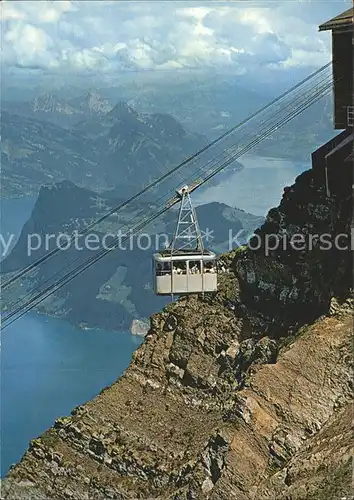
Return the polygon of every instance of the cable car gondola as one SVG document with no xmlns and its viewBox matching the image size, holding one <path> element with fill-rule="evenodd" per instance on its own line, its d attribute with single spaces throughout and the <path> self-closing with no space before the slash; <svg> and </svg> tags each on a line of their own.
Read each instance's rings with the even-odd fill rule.
<svg viewBox="0 0 354 500">
<path fill-rule="evenodd" d="M 187 186 L 177 190 L 177 199 L 181 202 L 176 230 L 172 241 L 169 248 L 153 255 L 154 288 L 157 295 L 172 295 L 176 294 L 181 295 L 195 293 L 213 292 L 217 290 L 217 277 L 216 254 L 209 250 L 204 248 L 201 233 L 194 208 L 191 201 L 190 195 L 191 189 Z"/>
</svg>

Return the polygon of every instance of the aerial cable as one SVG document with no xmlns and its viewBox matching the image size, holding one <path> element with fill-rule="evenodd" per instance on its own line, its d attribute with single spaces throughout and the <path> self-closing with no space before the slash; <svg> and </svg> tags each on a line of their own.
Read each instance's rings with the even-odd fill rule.
<svg viewBox="0 0 354 500">
<path fill-rule="evenodd" d="M 283 94 L 264 107 L 259 110 L 245 120 L 226 132 L 197 152 L 186 159 L 176 167 L 169 171 L 165 174 L 151 183 L 140 191 L 119 205 L 113 208 L 103 216 L 87 226 L 83 232 L 77 236 L 81 237 L 88 233 L 88 231 L 111 215 L 117 212 L 149 190 L 154 187 L 181 168 L 192 161 L 215 144 L 220 142 L 244 124 L 250 121 L 255 117 L 295 90 L 308 81 L 316 76 L 329 67 L 331 63 L 324 66 Z M 16 281 L 36 267 L 50 258 L 57 253 L 61 251 L 61 248 L 56 248 L 44 256 L 22 270 L 2 285 L 0 289 L 5 289 L 12 283 Z"/>
<path fill-rule="evenodd" d="M 324 83 L 317 91 L 317 88 L 314 95 L 306 97 L 309 104 L 305 103 L 305 107 L 299 107 L 297 113 L 279 121 L 274 124 L 274 130 L 271 131 L 273 132 L 278 128 L 280 128 L 286 123 L 294 117 L 301 113 L 303 110 L 308 108 L 314 101 L 318 100 L 318 97 L 321 97 L 327 93 L 330 88 L 332 84 L 332 79 Z M 238 150 L 231 155 L 227 159 L 228 165 L 237 159 L 245 154 L 250 150 L 257 146 L 260 141 L 256 137 L 252 142 L 247 144 L 247 150 L 242 148 L 242 144 L 238 146 Z M 205 166 L 203 166 L 196 171 L 195 171 L 185 180 L 187 184 L 189 179 L 194 177 L 198 172 L 205 176 Z M 256 131 L 268 130 L 268 127 L 264 127 L 260 130 L 258 127 Z M 231 146 L 227 151 L 235 150 L 234 146 Z M 204 179 L 203 184 L 209 180 L 212 176 L 205 180 Z M 225 163 L 223 163 L 221 169 L 225 169 Z M 262 136 L 261 132 L 258 137 Z M 267 136 L 270 135 L 267 131 Z M 272 120 L 268 120 L 269 123 Z M 193 180 L 196 181 L 195 177 Z M 198 185 L 199 188 L 201 184 Z"/>
<path fill-rule="evenodd" d="M 317 96 L 321 97 L 327 93 L 332 84 L 332 78 L 327 80 L 327 82 L 323 83 L 320 88 L 315 90 L 315 94 L 313 96 L 315 100 L 318 100 Z M 210 160 L 207 164 L 202 166 L 198 170 L 193 172 L 190 176 L 194 176 L 198 171 L 204 171 L 206 166 L 214 160 Z M 235 146 L 231 146 L 224 152 L 230 153 L 235 150 Z M 283 122 L 276 122 L 276 127 L 280 129 L 283 125 Z M 240 156 L 236 153 L 233 153 L 232 160 L 233 161 Z M 282 109 L 282 113 L 286 109 L 293 105 L 291 102 L 290 104 L 283 108 Z M 260 127 L 257 127 L 257 131 L 267 130 L 267 127 L 263 127 L 261 130 Z M 305 110 L 314 102 L 311 101 L 309 105 L 306 105 Z M 272 120 L 268 118 L 268 122 L 263 122 L 263 125 Z M 284 122 L 285 124 L 288 121 L 287 117 Z M 241 150 L 240 146 L 238 144 L 238 150 Z M 308 101 L 309 95 L 305 97 Z M 246 153 L 242 151 L 242 156 Z M 302 112 L 301 108 L 298 114 Z"/>
<path fill-rule="evenodd" d="M 29 303 L 22 306 L 8 315 L 5 319 L 6 321 L 19 312 L 22 313 L 2 328 L 5 328 L 13 322 L 31 309 L 37 305 L 43 300 L 60 288 L 71 281 L 73 279 L 99 260 L 108 253 L 115 249 L 111 247 L 111 249 L 101 252 L 92 258 L 86 263 L 84 263 L 72 274 L 65 276 L 58 282 L 51 286 L 47 289 L 43 291 L 37 296 L 30 300 Z M 133 231 L 137 232 L 144 227 L 153 220 L 159 217 L 163 213 L 169 209 L 165 207 L 147 220 L 142 221 Z M 22 311 L 22 309 L 28 305 L 31 306 Z M 257 142 L 260 140 L 258 138 Z M 129 237 L 125 238 L 128 239 Z"/>
<path fill-rule="evenodd" d="M 196 152 L 188 157 L 179 164 L 152 182 L 123 202 L 110 210 L 98 219 L 89 224 L 78 237 L 86 235 L 90 230 L 113 214 L 118 212 L 154 187 L 158 186 L 160 183 L 168 178 L 174 173 L 197 158 L 202 154 L 207 151 L 215 145 L 221 142 L 237 130 L 254 119 L 286 97 L 294 92 L 330 67 L 332 63 L 330 62 L 325 65 L 311 74 L 303 80 L 245 119 Z M 62 250 L 61 248 L 55 248 L 47 254 L 43 256 L 39 259 L 21 270 L 0 286 L 1 291 L 5 289 L 10 285 L 22 277 L 30 272 L 39 265 L 45 262 Z M 70 241 L 75 238 L 73 235 Z"/>
<path fill-rule="evenodd" d="M 247 147 L 247 149 L 242 152 L 242 155 L 254 148 L 254 146 L 258 145 L 263 139 L 287 123 L 300 114 L 306 109 L 310 107 L 313 103 L 317 101 L 319 97 L 322 97 L 324 91 L 330 91 L 333 82 L 329 82 L 326 87 L 324 87 L 318 92 L 317 96 L 312 97 L 311 101 L 302 108 L 297 111 L 286 119 L 279 125 L 277 124 L 272 128 L 271 132 L 264 137 L 260 138 L 257 138 L 255 142 Z M 209 181 L 209 180 L 230 164 L 235 159 L 226 161 L 224 165 L 220 166 L 203 180 L 200 185 L 202 185 Z"/>
<path fill-rule="evenodd" d="M 246 151 L 253 148 L 255 144 L 261 142 L 262 138 L 269 135 L 273 132 L 273 128 L 277 128 L 280 124 L 280 122 L 274 125 L 272 129 L 271 129 L 265 134 L 262 135 L 264 136 L 259 136 L 253 141 L 248 145 L 243 150 L 238 152 L 239 156 L 243 155 Z M 233 160 L 229 158 L 226 162 L 219 167 L 213 174 L 208 176 L 209 177 L 202 182 L 206 182 L 214 175 L 226 166 Z M 314 95 L 306 106 L 307 107 L 309 107 L 316 98 Z M 295 116 L 301 112 L 302 112 L 302 109 L 300 109 L 292 116 Z M 316 92 L 319 93 L 324 92 L 322 91 L 324 90 L 320 89 Z M 149 223 L 149 221 L 145 222 L 144 220 L 144 226 Z M 287 120 L 288 121 L 293 117 L 289 116 Z M 8 315 L 5 319 L 6 320 L 8 319 Z M 104 253 L 106 252 L 100 251 Z M 92 257 L 91 259 L 88 260 L 92 260 Z M 153 218 L 155 218 L 154 215 Z M 53 286 L 56 287 L 56 285 Z"/>
<path fill-rule="evenodd" d="M 124 202 L 117 207 L 115 207 L 107 213 L 86 227 L 84 231 L 76 237 L 81 237 L 88 233 L 89 230 L 101 222 L 114 213 L 121 209 L 143 193 L 144 192 L 151 188 L 152 185 L 162 181 L 166 176 L 166 175 L 144 188 L 138 195 L 135 195 Z M 3 290 L 12 283 L 16 281 L 21 277 L 29 272 L 40 264 L 44 262 L 54 255 L 62 250 L 61 248 L 56 248 L 46 255 L 39 259 L 34 263 L 22 270 L 16 275 L 9 279 L 2 287 Z M 191 157 L 183 162 L 177 167 L 180 167 L 185 164 L 192 160 L 195 156 L 203 151 L 202 149 L 201 151 Z M 217 141 L 220 140 L 230 133 L 228 130 L 225 135 L 224 133 Z M 167 172 L 167 176 L 172 175 L 173 171 Z M 322 71 L 319 70 L 312 75 L 314 76 Z M 219 157 L 229 150 L 224 150 L 219 156 Z M 249 121 L 253 118 L 251 116 L 245 121 Z M 308 82 L 311 76 L 304 80 Z M 240 123 L 237 127 L 233 127 L 235 128 L 239 127 Z M 71 239 L 75 238 L 73 235 Z M 324 68 L 328 67 L 327 64 Z M 301 84 L 299 84 L 295 87 L 297 87 Z"/>
<path fill-rule="evenodd" d="M 320 98 L 324 96 L 331 89 L 332 85 L 332 78 L 320 86 L 319 88 L 314 94 L 308 97 L 307 101 L 300 107 L 296 110 L 294 114 L 289 115 L 280 121 L 274 123 L 274 129 L 271 133 L 277 130 L 276 129 L 280 128 L 294 118 L 300 114 L 309 107 Z M 256 145 L 264 139 L 261 133 L 249 146 L 246 152 L 244 149 L 238 148 L 239 150 L 231 157 L 227 160 L 229 164 L 245 154 Z M 262 127 L 264 128 L 260 131 L 264 130 L 268 130 L 268 127 Z M 225 168 L 224 163 L 221 169 Z M 233 149 L 232 145 L 229 149 Z M 267 136 L 270 135 L 267 131 Z M 258 140 L 259 137 L 262 140 Z M 198 170 L 204 170 L 203 168 Z"/>
<path fill-rule="evenodd" d="M 22 316 L 35 307 L 53 293 L 70 282 L 80 274 L 90 267 L 103 257 L 115 249 L 115 248 L 106 249 L 102 254 L 102 250 L 96 255 L 92 257 L 79 266 L 73 274 L 69 273 L 53 285 L 48 286 L 47 288 L 38 294 L 25 304 L 19 307 L 14 311 L 7 315 L 2 321 L 7 322 L 11 317 L 12 321 L 1 327 L 1 331 L 5 329 Z M 135 234 L 148 224 L 159 217 L 170 208 L 166 207 L 163 207 L 160 211 L 141 222 L 134 230 Z M 121 241 L 124 242 L 128 240 L 130 236 L 128 236 Z M 15 318 L 12 317 L 19 314 Z"/>
<path fill-rule="evenodd" d="M 27 302 L 19 307 L 4 318 L 5 322 L 12 318 L 12 320 L 3 327 L 3 329 L 7 327 L 45 299 L 50 295 L 67 284 L 84 271 L 116 248 L 112 247 L 110 249 L 102 250 L 79 266 L 73 274 L 69 273 L 53 285 L 51 285 Z M 289 115 L 287 119 L 282 121 L 286 123 L 299 114 L 322 96 L 324 91 L 330 90 L 332 82 L 329 82 L 325 87 L 317 89 L 316 94 L 312 96 L 307 103 L 302 104 L 300 109 Z M 164 207 L 158 212 L 140 222 L 132 229 L 131 234 L 135 234 L 151 222 L 159 217 L 170 208 Z M 273 125 L 270 130 L 262 135 L 257 137 L 250 145 L 246 145 L 242 151 L 238 151 L 237 155 L 241 156 L 247 150 L 253 147 L 253 145 L 261 142 L 266 137 L 279 127 L 280 122 Z M 212 176 L 219 172 L 232 161 L 230 158 L 212 174 L 202 182 L 207 182 Z M 126 241 L 131 236 L 127 236 L 123 241 Z"/>
<path fill-rule="evenodd" d="M 218 172 L 234 161 L 236 160 L 236 155 L 239 157 L 243 155 L 250 150 L 256 145 L 260 142 L 262 142 L 257 139 L 262 137 L 262 130 L 267 130 L 267 127 L 263 127 L 261 130 L 257 129 L 258 132 L 261 132 L 251 143 L 247 142 L 247 150 L 242 149 L 239 145 L 238 151 L 241 153 L 233 152 L 233 156 L 227 158 L 226 163 L 222 163 L 220 167 L 217 167 L 213 174 L 209 175 L 210 170 L 207 171 L 208 176 L 204 180 L 202 184 L 204 184 Z M 44 285 L 60 274 L 74 264 L 79 261 L 80 261 L 81 257 L 78 257 L 64 267 L 63 267 L 43 282 L 39 283 L 37 287 L 22 298 L 23 301 L 28 297 L 35 293 Z M 217 165 L 217 161 L 215 164 L 215 159 L 211 159 L 205 166 L 199 168 L 199 171 L 205 171 L 207 166 L 214 162 L 213 168 Z M 129 227 L 130 224 L 135 222 L 136 217 L 132 217 L 128 222 L 124 223 Z M 277 129 L 283 125 L 283 120 L 279 121 L 278 119 L 275 126 Z M 283 107 L 281 111 L 282 113 L 287 109 L 293 105 L 292 101 L 288 105 Z M 159 201 L 171 195 L 165 194 L 154 203 L 157 205 Z M 302 100 L 309 100 L 309 94 L 305 95 L 300 95 Z M 315 96 L 317 95 L 318 91 L 321 92 L 324 85 L 322 82 L 322 87 L 318 90 L 316 87 L 315 92 L 316 92 Z M 195 177 L 196 173 L 197 172 L 193 172 L 188 179 L 194 177 Z M 226 152 L 234 149 L 234 146 L 231 146 Z M 275 119 L 276 115 L 273 115 L 271 119 Z M 299 108 L 300 109 L 299 114 L 303 110 Z M 327 82 L 330 84 L 332 80 Z M 270 135 L 268 131 L 266 135 Z M 267 122 L 264 122 L 263 125 L 267 123 Z M 272 121 L 268 119 L 268 122 Z M 123 230 L 120 228 L 120 232 Z M 299 107 L 299 102 L 297 104 Z"/>
</svg>

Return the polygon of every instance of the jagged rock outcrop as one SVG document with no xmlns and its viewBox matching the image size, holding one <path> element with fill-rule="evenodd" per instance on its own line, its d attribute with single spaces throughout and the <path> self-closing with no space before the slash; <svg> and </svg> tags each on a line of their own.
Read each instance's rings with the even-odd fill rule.
<svg viewBox="0 0 354 500">
<path fill-rule="evenodd" d="M 41 94 L 34 99 L 32 103 L 32 108 L 33 112 L 54 113 L 56 112 L 70 115 L 78 112 L 66 101 L 54 95 L 50 94 Z"/>
<path fill-rule="evenodd" d="M 352 186 L 353 170 L 349 164 L 337 163 L 336 183 L 328 194 L 324 183 L 319 181 L 313 170 L 309 170 L 300 175 L 293 186 L 285 188 L 280 206 L 269 211 L 265 222 L 256 232 L 249 245 L 252 249 L 238 254 L 234 262 L 234 268 L 240 280 L 242 298 L 246 307 L 263 316 L 279 328 L 296 328 L 328 312 L 332 296 L 346 297 L 353 281 L 352 268 L 351 232 L 352 218 Z"/>
</svg>

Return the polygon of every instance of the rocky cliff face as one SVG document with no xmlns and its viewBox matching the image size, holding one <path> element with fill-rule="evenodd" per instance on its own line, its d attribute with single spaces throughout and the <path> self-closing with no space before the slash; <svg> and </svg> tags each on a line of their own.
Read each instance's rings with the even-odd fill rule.
<svg viewBox="0 0 354 500">
<path fill-rule="evenodd" d="M 307 327 L 291 343 L 277 342 L 267 336 L 251 338 L 248 321 L 238 316 L 230 304 L 237 304 L 233 278 L 225 276 L 224 290 L 209 302 L 194 297 L 182 300 L 152 318 L 151 329 L 143 346 L 139 348 L 130 367 L 119 381 L 88 403 L 74 410 L 72 416 L 58 419 L 53 427 L 38 439 L 32 441 L 24 458 L 10 473 L 4 488 L 4 498 L 99 499 L 109 498 L 210 499 L 338 499 L 350 493 L 350 403 L 352 374 L 349 368 L 352 322 L 349 307 L 339 309 L 336 316 L 324 318 Z"/>
<path fill-rule="evenodd" d="M 90 115 L 94 115 L 98 117 L 105 113 L 109 112 L 113 107 L 108 100 L 103 97 L 97 90 L 93 90 L 82 96 L 72 99 L 66 99 L 53 94 L 43 93 L 37 96 L 30 102 L 23 101 L 19 102 L 7 101 L 2 102 L 3 108 L 13 114 L 53 123 L 64 128 L 70 128 L 79 121 Z"/>
<path fill-rule="evenodd" d="M 150 331 L 121 379 L 88 403 L 73 410 L 71 417 L 59 418 L 51 429 L 33 441 L 21 462 L 10 471 L 4 487 L 4 498 L 102 499 L 231 500 L 338 500 L 351 495 L 351 450 L 353 445 L 350 428 L 352 388 L 352 297 L 347 273 L 351 271 L 347 253 L 331 255 L 336 271 L 328 269 L 328 259 L 317 250 L 288 256 L 286 251 L 275 251 L 267 257 L 264 251 L 241 250 L 221 256 L 226 270 L 221 276 L 218 293 L 206 297 L 190 296 L 170 305 L 152 317 Z M 291 234 L 299 230 L 325 229 L 337 234 L 341 227 L 349 228 L 351 216 L 346 196 L 334 198 L 335 208 L 328 216 L 322 187 L 314 181 L 310 171 L 300 177 L 292 188 L 286 191 L 279 209 L 271 211 L 259 234 L 264 235 L 283 230 Z M 346 193 L 347 170 L 339 170 Z"/>
<path fill-rule="evenodd" d="M 328 313 L 332 296 L 345 297 L 352 284 L 352 199 L 352 188 L 353 170 L 349 163 L 339 162 L 336 166 L 336 175 L 339 182 L 330 184 L 330 196 L 323 181 L 313 170 L 309 170 L 300 175 L 293 186 L 285 188 L 280 205 L 269 212 L 265 222 L 256 232 L 255 236 L 250 242 L 251 250 L 243 252 L 236 258 L 233 266 L 240 280 L 244 304 L 278 326 L 280 331 L 284 328 L 297 328 L 305 322 L 312 321 L 321 314 Z"/>
</svg>

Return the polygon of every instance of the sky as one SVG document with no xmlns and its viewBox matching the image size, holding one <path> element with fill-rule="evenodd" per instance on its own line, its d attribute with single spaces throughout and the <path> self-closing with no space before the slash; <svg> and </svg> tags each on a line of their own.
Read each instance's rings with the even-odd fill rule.
<svg viewBox="0 0 354 500">
<path fill-rule="evenodd" d="M 86 1 L 6 0 L 1 3 L 2 71 L 22 75 L 35 71 L 41 73 L 73 75 L 112 75 L 129 71 L 172 71 L 190 69 L 214 69 L 230 71 L 240 75 L 260 70 L 266 75 L 303 70 L 310 71 L 330 61 L 330 33 L 318 33 L 318 25 L 350 7 L 351 0 L 299 1 L 282 0 L 273 2 L 242 0 L 232 2 L 212 1 L 196 2 L 143 0 L 139 2 L 94 0 Z"/>
</svg>

